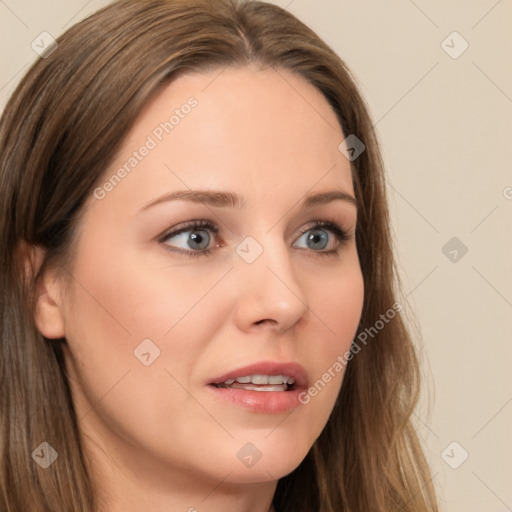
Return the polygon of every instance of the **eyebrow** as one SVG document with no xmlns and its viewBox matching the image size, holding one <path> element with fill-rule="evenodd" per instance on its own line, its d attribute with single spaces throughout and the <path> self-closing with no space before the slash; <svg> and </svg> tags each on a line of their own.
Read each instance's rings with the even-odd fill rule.
<svg viewBox="0 0 512 512">
<path fill-rule="evenodd" d="M 139 213 L 162 203 L 177 200 L 181 200 L 199 203 L 214 207 L 228 207 L 241 209 L 245 206 L 245 202 L 244 198 L 234 193 L 230 192 L 207 190 L 180 190 L 165 194 L 148 203 L 141 209 Z M 301 203 L 303 207 L 311 207 L 329 203 L 336 200 L 340 200 L 351 204 L 357 208 L 357 201 L 352 195 L 340 190 L 333 190 L 324 192 L 310 193 L 304 198 Z"/>
</svg>

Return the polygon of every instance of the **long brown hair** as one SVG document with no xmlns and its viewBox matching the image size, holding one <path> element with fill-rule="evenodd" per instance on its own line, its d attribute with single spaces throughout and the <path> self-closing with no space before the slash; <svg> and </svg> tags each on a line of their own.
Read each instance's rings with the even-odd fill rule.
<svg viewBox="0 0 512 512">
<path fill-rule="evenodd" d="M 265 2 L 236 0 L 119 0 L 74 26 L 57 40 L 59 45 L 33 65 L 13 94 L 2 116 L 0 128 L 0 287 L 1 291 L 0 428 L 0 510 L 5 511 L 97 512 L 93 485 L 82 449 L 78 427 L 63 362 L 62 345 L 66 340 L 46 340 L 35 328 L 32 302 L 38 276 L 49 266 L 70 265 L 76 225 L 85 202 L 104 173 L 144 105 L 166 83 L 182 72 L 255 64 L 294 71 L 319 89 L 336 113 L 344 135 L 353 134 L 365 144 L 365 151 L 352 163 L 353 181 L 358 205 L 357 245 L 365 286 L 365 298 L 359 333 L 367 332 L 397 301 L 397 277 L 390 239 L 388 211 L 380 152 L 367 108 L 344 62 L 311 30 L 285 10 Z M 337 404 L 324 430 L 300 466 L 279 481 L 273 503 L 278 511 L 306 512 L 437 511 L 429 470 L 410 420 L 418 395 L 418 365 L 410 336 L 400 314 L 395 316 L 349 362 Z M 48 439 L 59 456 L 58 462 L 43 470 L 30 457 L 35 448 Z M 45 257 L 38 272 L 27 273 L 25 247 L 39 247 Z"/>
</svg>

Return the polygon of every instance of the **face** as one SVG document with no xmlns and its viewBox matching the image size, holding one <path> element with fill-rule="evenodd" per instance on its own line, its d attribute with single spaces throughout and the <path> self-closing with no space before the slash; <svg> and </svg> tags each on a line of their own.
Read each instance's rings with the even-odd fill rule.
<svg viewBox="0 0 512 512">
<path fill-rule="evenodd" d="M 182 75 L 158 94 L 142 112 L 111 166 L 88 201 L 78 232 L 78 245 L 65 300 L 58 304 L 67 345 L 65 356 L 80 428 L 91 451 L 107 454 L 140 476 L 147 475 L 222 479 L 237 483 L 261 482 L 280 478 L 297 467 L 323 429 L 332 410 L 343 380 L 343 370 L 332 370 L 339 357 L 350 348 L 360 317 L 363 300 L 363 282 L 355 244 L 356 209 L 349 162 L 337 148 L 345 137 L 331 108 L 318 90 L 299 76 L 284 70 L 247 68 Z M 317 383 L 315 397 L 305 393 Z M 44 320 L 39 319 L 40 331 L 46 328 Z"/>
</svg>

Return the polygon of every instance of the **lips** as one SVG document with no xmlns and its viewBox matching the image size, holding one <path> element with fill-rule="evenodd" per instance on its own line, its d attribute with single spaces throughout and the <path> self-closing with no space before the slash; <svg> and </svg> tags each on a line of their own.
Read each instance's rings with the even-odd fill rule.
<svg viewBox="0 0 512 512">
<path fill-rule="evenodd" d="M 264 361 L 235 369 L 211 380 L 206 388 L 216 396 L 237 406 L 241 406 L 254 412 L 267 413 L 275 413 L 287 411 L 299 405 L 298 396 L 307 386 L 306 372 L 302 366 L 296 363 L 283 363 Z"/>
</svg>

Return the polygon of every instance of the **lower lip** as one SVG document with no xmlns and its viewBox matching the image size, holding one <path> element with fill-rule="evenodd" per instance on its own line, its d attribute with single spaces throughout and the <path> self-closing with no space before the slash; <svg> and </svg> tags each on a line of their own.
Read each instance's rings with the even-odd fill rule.
<svg viewBox="0 0 512 512">
<path fill-rule="evenodd" d="M 259 391 L 247 390 L 236 388 L 218 388 L 212 385 L 206 386 L 217 396 L 234 404 L 255 412 L 269 414 L 287 412 L 301 405 L 299 399 L 300 389 L 295 389 L 287 391 Z"/>
</svg>

